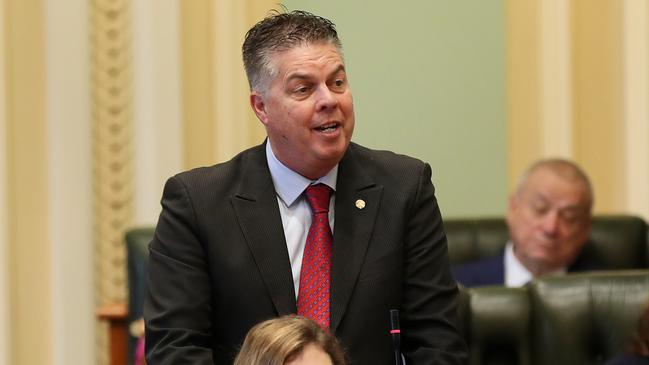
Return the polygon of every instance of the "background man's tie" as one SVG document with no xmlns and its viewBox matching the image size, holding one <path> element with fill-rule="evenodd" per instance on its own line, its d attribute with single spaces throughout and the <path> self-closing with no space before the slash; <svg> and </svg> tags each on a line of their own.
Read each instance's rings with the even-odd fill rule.
<svg viewBox="0 0 649 365">
<path fill-rule="evenodd" d="M 329 329 L 330 317 L 330 274 L 333 237 L 328 220 L 329 205 L 332 189 L 322 183 L 306 187 L 305 195 L 312 211 L 312 222 L 307 236 L 301 269 L 297 306 L 298 314 L 312 319 L 321 325 L 324 329 Z"/>
</svg>

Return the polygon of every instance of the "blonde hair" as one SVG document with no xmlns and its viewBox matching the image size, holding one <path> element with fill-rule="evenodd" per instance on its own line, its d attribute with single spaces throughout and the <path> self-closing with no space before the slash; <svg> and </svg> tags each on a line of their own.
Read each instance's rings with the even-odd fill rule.
<svg viewBox="0 0 649 365">
<path fill-rule="evenodd" d="M 282 365 L 300 355 L 307 345 L 314 344 L 328 354 L 332 361 L 333 365 L 347 365 L 344 352 L 335 338 L 316 323 L 304 317 L 293 315 L 289 315 L 265 321 L 258 324 L 250 329 L 238 354 L 233 365 Z"/>
</svg>

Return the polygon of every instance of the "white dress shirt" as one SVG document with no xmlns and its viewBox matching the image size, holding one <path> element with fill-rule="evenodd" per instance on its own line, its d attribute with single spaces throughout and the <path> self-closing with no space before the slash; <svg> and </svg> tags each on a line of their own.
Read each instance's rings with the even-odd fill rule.
<svg viewBox="0 0 649 365">
<path fill-rule="evenodd" d="M 331 196 L 329 214 L 329 223 L 333 233 L 334 222 L 335 192 L 338 168 L 338 164 L 324 176 L 314 181 L 306 178 L 288 168 L 277 159 L 272 150 L 270 140 L 267 140 L 266 149 L 266 156 L 272 179 L 277 195 L 277 199 L 282 221 L 291 267 L 294 284 L 296 299 L 299 291 L 300 274 L 304 249 L 312 218 L 311 210 L 303 194 L 304 190 L 311 184 L 324 183 L 335 191 Z"/>
<path fill-rule="evenodd" d="M 504 262 L 504 266 L 505 286 L 510 287 L 520 287 L 525 285 L 534 278 L 533 274 L 527 270 L 514 254 L 513 249 L 513 245 L 511 241 L 508 241 L 505 249 Z M 560 275 L 565 274 L 566 270 L 565 268 L 549 273 L 549 275 Z"/>
</svg>

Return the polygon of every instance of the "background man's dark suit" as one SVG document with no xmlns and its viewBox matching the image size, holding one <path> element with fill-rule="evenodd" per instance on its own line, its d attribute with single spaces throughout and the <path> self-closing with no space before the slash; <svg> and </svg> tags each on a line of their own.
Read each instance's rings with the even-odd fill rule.
<svg viewBox="0 0 649 365">
<path fill-rule="evenodd" d="M 150 250 L 150 276 L 159 278 L 149 282 L 149 292 L 144 312 L 147 323 L 147 341 L 160 345 L 149 352 L 150 364 L 221 364 L 230 363 L 249 328 L 260 321 L 277 316 L 296 312 L 296 303 L 290 265 L 276 195 L 262 145 L 243 152 L 227 163 L 207 168 L 196 169 L 173 177 L 166 184 L 162 200 L 163 209 Z M 331 330 L 341 341 L 354 364 L 367 365 L 393 364 L 393 358 L 389 330 L 389 309 L 397 308 L 401 310 L 403 350 L 409 365 L 462 363 L 466 355 L 465 345 L 455 330 L 457 288 L 449 270 L 445 237 L 432 183 L 430 166 L 420 161 L 388 152 L 373 151 L 352 143 L 340 163 L 335 198 L 335 214 L 331 298 Z M 367 203 L 362 210 L 355 205 L 358 198 Z"/>
<path fill-rule="evenodd" d="M 505 285 L 504 252 L 499 255 L 479 260 L 453 266 L 452 271 L 453 275 L 459 283 L 467 287 L 471 287 L 493 285 Z M 601 265 L 591 260 L 590 261 L 579 255 L 575 262 L 567 267 L 567 272 L 578 272 L 601 269 Z"/>
</svg>

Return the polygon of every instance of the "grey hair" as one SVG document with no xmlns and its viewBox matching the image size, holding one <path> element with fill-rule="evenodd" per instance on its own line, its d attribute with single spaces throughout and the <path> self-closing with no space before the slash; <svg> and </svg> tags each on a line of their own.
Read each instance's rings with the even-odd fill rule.
<svg viewBox="0 0 649 365">
<path fill-rule="evenodd" d="M 515 193 L 519 194 L 525 185 L 530 175 L 541 169 L 547 169 L 553 172 L 562 178 L 573 181 L 577 181 L 581 183 L 585 186 L 590 210 L 594 203 L 594 193 L 592 185 L 588 176 L 577 164 L 569 160 L 560 158 L 550 158 L 546 159 L 540 160 L 531 165 L 519 178 L 516 187 Z"/>
<path fill-rule="evenodd" d="M 268 81 L 276 75 L 277 71 L 273 66 L 271 62 L 272 55 L 278 52 L 286 51 L 301 46 L 319 43 L 328 43 L 334 45 L 342 56 L 342 45 L 338 37 L 335 25 L 329 20 L 305 11 L 296 11 L 287 12 L 283 8 L 284 12 L 274 11 L 268 16 L 256 24 L 247 32 L 242 48 L 243 61 L 249 84 L 251 90 L 265 91 Z"/>
</svg>

